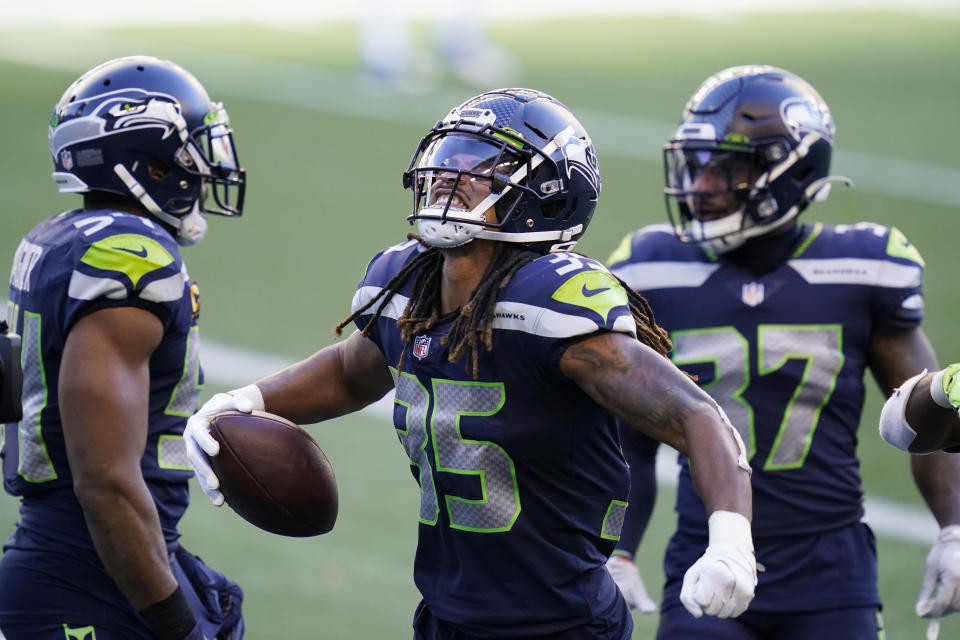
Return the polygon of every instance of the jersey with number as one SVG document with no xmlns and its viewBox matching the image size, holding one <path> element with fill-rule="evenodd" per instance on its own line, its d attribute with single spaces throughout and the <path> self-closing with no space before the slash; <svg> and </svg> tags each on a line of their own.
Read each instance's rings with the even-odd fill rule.
<svg viewBox="0 0 960 640">
<path fill-rule="evenodd" d="M 11 324 L 22 335 L 23 389 L 23 419 L 18 423 L 5 425 L 5 439 L 2 451 L 4 486 L 8 493 L 23 497 L 19 527 L 44 535 L 66 545 L 93 549 L 80 507 L 74 495 L 58 402 L 60 364 L 69 331 L 82 316 L 107 307 L 134 306 L 155 314 L 163 324 L 163 339 L 150 358 L 149 430 L 140 470 L 155 501 L 166 542 L 172 550 L 178 537 L 177 524 L 188 504 L 188 481 L 192 474 L 182 439 L 186 418 L 196 409 L 201 380 L 196 322 L 199 310 L 198 288 L 189 278 L 172 235 L 147 218 L 109 210 L 85 211 L 75 210 L 55 215 L 34 228 L 21 242 L 14 258 L 9 299 Z"/>
<path fill-rule="evenodd" d="M 671 357 L 719 402 L 743 438 L 753 470 L 753 533 L 757 539 L 813 534 L 857 522 L 863 515 L 861 481 L 856 453 L 857 433 L 865 393 L 864 380 L 871 340 L 879 329 L 917 326 L 923 317 L 922 258 L 898 230 L 868 223 L 832 226 L 819 224 L 803 227 L 802 240 L 789 260 L 762 276 L 752 276 L 726 261 L 713 259 L 695 245 L 679 242 L 668 225 L 649 226 L 627 237 L 609 261 L 613 271 L 648 298 L 659 324 L 668 330 L 675 346 Z M 682 467 L 677 502 L 680 531 L 706 536 L 705 508 L 694 490 L 688 465 Z"/>
<path fill-rule="evenodd" d="M 628 492 L 628 475 L 614 418 L 561 373 L 558 362 L 569 341 L 601 331 L 637 335 L 624 289 L 602 264 L 572 253 L 546 254 L 519 269 L 497 297 L 491 352 L 480 346 L 478 378 L 474 379 L 463 358 L 451 364 L 443 340 L 451 326 L 447 323 L 409 341 L 401 371 L 396 370 L 404 345 L 396 322 L 410 299 L 410 283 L 386 302 L 374 303 L 384 311 L 368 334 L 384 354 L 396 381 L 394 424 L 421 490 L 419 536 L 414 572 L 415 582 L 434 615 L 477 637 L 536 637 L 585 623 L 609 609 L 619 595 L 603 565 L 618 536 Z M 354 310 L 364 305 L 422 249 L 415 241 L 387 249 L 373 258 L 353 300 Z M 356 319 L 360 329 L 369 325 L 373 307 Z"/>
</svg>

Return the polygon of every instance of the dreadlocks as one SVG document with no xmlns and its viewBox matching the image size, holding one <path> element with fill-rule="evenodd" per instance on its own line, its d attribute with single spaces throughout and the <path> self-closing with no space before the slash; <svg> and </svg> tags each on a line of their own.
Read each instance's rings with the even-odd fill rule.
<svg viewBox="0 0 960 640">
<path fill-rule="evenodd" d="M 444 258 L 440 249 L 427 245 L 420 236 L 410 233 L 407 239 L 415 239 L 426 248 L 405 266 L 370 300 L 352 313 L 335 327 L 335 335 L 340 336 L 344 328 L 357 317 L 382 300 L 370 321 L 360 333 L 367 336 L 395 294 L 413 277 L 412 291 L 416 294 L 397 321 L 404 343 L 397 369 L 402 370 L 408 348 L 414 337 L 448 321 L 452 321 L 451 328 L 441 343 L 449 349 L 448 361 L 455 362 L 466 354 L 466 368 L 476 380 L 479 374 L 480 345 L 491 351 L 496 302 L 500 290 L 507 286 L 515 272 L 542 254 L 501 242 L 497 243 L 490 261 L 478 285 L 465 306 L 444 314 L 440 314 L 440 288 Z M 672 350 L 672 344 L 666 331 L 656 324 L 653 311 L 646 299 L 617 277 L 627 294 L 629 305 L 636 327 L 638 339 L 664 357 Z"/>
</svg>

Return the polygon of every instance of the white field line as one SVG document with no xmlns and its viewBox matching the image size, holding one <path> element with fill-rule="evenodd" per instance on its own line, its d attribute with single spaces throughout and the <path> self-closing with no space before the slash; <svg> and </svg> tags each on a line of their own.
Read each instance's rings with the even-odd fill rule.
<svg viewBox="0 0 960 640">
<path fill-rule="evenodd" d="M 293 362 L 294 360 L 204 340 L 202 346 L 204 372 L 208 380 L 226 387 L 240 387 L 269 374 Z M 867 495 L 865 502 L 867 520 L 878 535 L 907 542 L 928 545 L 937 537 L 938 527 L 931 513 L 924 509 Z M 657 481 L 664 485 L 676 486 L 678 467 L 676 461 L 676 452 L 668 447 L 662 446 L 657 457 Z M 393 404 L 392 393 L 382 400 L 366 408 L 362 413 L 387 421 L 392 421 Z M 863 429 L 871 429 L 868 424 Z"/>
<path fill-rule="evenodd" d="M 197 48 L 177 47 L 177 58 L 190 58 L 190 70 L 205 82 L 211 94 L 220 97 L 232 96 L 318 112 L 424 127 L 435 117 L 469 97 L 471 91 L 439 87 L 417 93 L 385 93 L 367 82 L 359 74 L 249 56 L 227 55 Z M 837 148 L 834 153 L 833 172 L 851 178 L 856 188 L 871 193 L 933 204 L 960 207 L 960 167 L 938 165 L 884 155 Z M 96 31 L 4 31 L 0 24 L 0 60 L 63 72 L 79 73 L 123 51 L 139 51 L 144 47 L 142 42 Z M 639 117 L 576 108 L 574 104 L 573 110 L 590 133 L 601 156 L 612 155 L 660 164 L 662 147 L 675 128 L 675 123 L 660 122 Z M 316 133 L 322 133 L 323 121 L 315 121 Z"/>
</svg>

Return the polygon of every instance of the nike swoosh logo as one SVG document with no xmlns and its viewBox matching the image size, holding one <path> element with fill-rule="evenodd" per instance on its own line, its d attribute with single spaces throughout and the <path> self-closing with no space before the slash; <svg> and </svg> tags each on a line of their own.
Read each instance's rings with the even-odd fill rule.
<svg viewBox="0 0 960 640">
<path fill-rule="evenodd" d="M 148 253 L 146 248 L 142 244 L 139 251 L 127 248 L 121 247 L 111 247 L 114 249 L 130 253 L 139 257 L 144 258 L 146 257 Z"/>
<path fill-rule="evenodd" d="M 581 293 L 585 297 L 591 297 L 600 293 L 610 290 L 610 287 L 603 287 L 595 289 L 589 289 L 585 283 L 582 287 Z"/>
</svg>

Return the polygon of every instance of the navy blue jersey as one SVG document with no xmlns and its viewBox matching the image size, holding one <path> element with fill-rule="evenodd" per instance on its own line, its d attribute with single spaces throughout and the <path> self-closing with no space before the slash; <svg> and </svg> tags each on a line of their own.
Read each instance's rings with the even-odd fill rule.
<svg viewBox="0 0 960 640">
<path fill-rule="evenodd" d="M 19 527 L 41 533 L 67 545 L 94 548 L 73 490 L 58 403 L 60 363 L 68 333 L 80 317 L 106 307 L 133 306 L 153 312 L 163 324 L 164 336 L 150 361 L 149 433 L 140 468 L 157 507 L 167 545 L 172 551 L 178 537 L 177 524 L 188 504 L 188 481 L 192 474 L 182 439 L 186 419 L 197 407 L 201 374 L 198 358 L 197 318 L 199 310 L 199 290 L 190 279 L 172 235 L 147 218 L 109 210 L 86 212 L 75 210 L 55 215 L 35 227 L 21 242 L 15 256 L 10 285 L 9 314 L 12 326 L 22 335 L 23 384 L 23 420 L 17 424 L 6 424 L 2 451 L 4 487 L 11 494 L 23 497 Z"/>
<path fill-rule="evenodd" d="M 610 260 L 612 270 L 649 299 L 659 324 L 668 330 L 674 343 L 673 361 L 698 378 L 698 383 L 720 403 L 743 438 L 753 470 L 753 533 L 757 539 L 813 534 L 857 522 L 863 515 L 861 481 L 856 453 L 858 427 L 864 399 L 864 375 L 871 341 L 878 329 L 918 326 L 923 316 L 922 279 L 924 261 L 898 230 L 869 223 L 853 225 L 816 225 L 803 227 L 803 239 L 789 261 L 757 278 L 727 262 L 710 257 L 695 245 L 679 242 L 668 225 L 649 226 L 627 237 Z M 694 490 L 688 465 L 682 466 L 677 501 L 680 531 L 706 537 L 705 508 Z"/>
<path fill-rule="evenodd" d="M 396 320 L 409 302 L 411 284 L 394 296 L 368 334 L 384 354 L 397 383 L 393 422 L 421 489 L 419 536 L 414 579 L 434 615 L 478 637 L 531 637 L 566 629 L 603 615 L 620 595 L 603 565 L 618 536 L 630 485 L 614 418 L 561 373 L 557 362 L 571 339 L 605 331 L 636 334 L 625 291 L 600 263 L 571 253 L 545 255 L 522 267 L 499 294 L 495 310 L 492 351 L 480 348 L 478 379 L 467 372 L 464 360 L 448 363 L 448 349 L 440 343 L 451 325 L 442 325 L 410 342 L 402 371 L 396 371 L 403 346 Z M 414 241 L 383 250 L 372 260 L 353 300 L 354 310 L 362 306 L 422 249 Z M 372 309 L 356 319 L 361 329 L 371 321 Z"/>
</svg>

